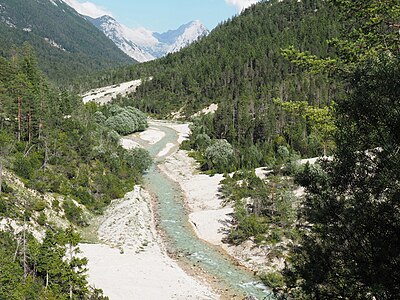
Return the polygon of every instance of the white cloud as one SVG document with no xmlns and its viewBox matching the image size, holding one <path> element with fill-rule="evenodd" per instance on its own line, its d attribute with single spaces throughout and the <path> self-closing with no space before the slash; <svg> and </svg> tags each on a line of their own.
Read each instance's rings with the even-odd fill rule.
<svg viewBox="0 0 400 300">
<path fill-rule="evenodd" d="M 240 12 L 246 8 L 260 1 L 258 0 L 225 0 L 226 3 L 230 5 L 235 6 L 238 10 Z"/>
<path fill-rule="evenodd" d="M 106 15 L 112 16 L 112 13 L 106 9 L 91 2 L 85 1 L 87 2 L 80 2 L 77 0 L 62 0 L 66 3 L 73 8 L 79 13 L 83 15 L 89 16 L 93 18 L 97 18 Z"/>
</svg>

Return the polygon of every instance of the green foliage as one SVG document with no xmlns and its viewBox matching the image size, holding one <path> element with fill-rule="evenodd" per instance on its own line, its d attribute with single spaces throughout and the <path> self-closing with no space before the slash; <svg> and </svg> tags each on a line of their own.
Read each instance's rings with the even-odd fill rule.
<svg viewBox="0 0 400 300">
<path fill-rule="evenodd" d="M 78 206 L 71 200 L 67 199 L 63 203 L 62 207 L 64 210 L 65 215 L 67 219 L 73 223 L 78 225 L 81 226 L 87 226 L 87 222 L 84 218 L 83 214 L 83 210 Z"/>
<path fill-rule="evenodd" d="M 42 226 L 44 226 L 46 224 L 47 220 L 47 218 L 44 212 L 41 212 L 39 215 L 39 216 L 37 220 L 38 224 Z"/>
<path fill-rule="evenodd" d="M 225 140 L 215 140 L 211 145 L 207 147 L 205 151 L 205 155 L 209 169 L 214 169 L 218 172 L 223 172 L 231 170 L 233 154 L 233 149 L 231 145 Z"/>
<path fill-rule="evenodd" d="M 252 237 L 266 233 L 267 229 L 263 222 L 261 218 L 253 214 L 248 213 L 240 202 L 238 202 L 235 208 L 235 213 L 234 217 L 238 224 L 235 228 L 231 230 L 228 237 L 228 241 L 233 244 L 238 245 L 245 241 L 250 237 Z"/>
<path fill-rule="evenodd" d="M 38 200 L 37 202 L 36 200 L 33 206 L 33 210 L 38 211 L 36 212 L 41 212 L 46 208 L 47 204 L 44 200 Z"/>
<path fill-rule="evenodd" d="M 33 300 L 48 299 L 70 299 L 70 293 L 72 293 L 72 299 L 105 299 L 100 290 L 93 292 L 89 290 L 85 274 L 87 261 L 88 260 L 77 257 L 79 252 L 78 244 L 80 237 L 70 228 L 65 231 L 60 231 L 48 230 L 43 242 L 39 242 L 29 235 L 27 235 L 26 248 L 16 246 L 22 242 L 22 235 L 14 236 L 13 234 L 1 231 L 0 236 L 0 299 L 29 299 Z"/>
<path fill-rule="evenodd" d="M 15 155 L 14 159 L 13 168 L 16 173 L 20 176 L 24 178 L 29 179 L 33 176 L 33 174 L 36 169 L 40 168 L 41 164 L 40 158 L 39 155 L 34 155 L 26 156 L 21 153 L 19 153 Z"/>
<path fill-rule="evenodd" d="M 50 192 L 61 194 L 74 199 L 94 212 L 100 212 L 112 199 L 121 197 L 132 188 L 134 184 L 140 180 L 141 173 L 148 164 L 148 158 L 143 154 L 137 156 L 134 165 L 129 158 L 128 152 L 119 146 L 119 134 L 103 125 L 108 119 L 121 113 L 126 114 L 137 130 L 143 130 L 147 125 L 146 116 L 134 108 L 129 107 L 123 108 L 115 107 L 99 109 L 95 104 L 83 105 L 81 97 L 52 88 L 39 70 L 32 48 L 27 45 L 21 51 L 16 51 L 13 60 L 0 59 L 0 129 L 0 169 L 11 167 L 23 180 L 27 186 L 43 193 Z M 0 183 L 3 188 L 4 184 L 0 171 Z M 78 217 L 74 222 L 84 224 Z M 73 219 L 73 214 L 67 214 Z M 139 160 L 143 158 L 143 163 Z"/>
<path fill-rule="evenodd" d="M 284 284 L 284 279 L 282 275 L 280 273 L 276 272 L 269 272 L 271 273 L 266 273 L 261 275 L 260 278 L 266 286 L 267 286 L 273 289 L 276 288 L 282 287 Z"/>
<path fill-rule="evenodd" d="M 127 135 L 138 131 L 142 131 L 148 127 L 146 115 L 137 109 L 132 107 L 124 107 L 124 108 L 114 105 L 109 109 L 110 116 L 104 123 L 104 125 L 113 130 L 119 134 L 123 135 Z"/>
<path fill-rule="evenodd" d="M 145 171 L 150 167 L 152 163 L 152 159 L 148 151 L 142 148 L 134 148 L 127 151 L 125 157 L 128 166 L 137 170 L 141 173 Z"/>
<path fill-rule="evenodd" d="M 334 41 L 341 58 L 336 66 L 347 85 L 347 94 L 336 101 L 336 149 L 333 161 L 323 163 L 319 170 L 308 165 L 299 179 L 307 188 L 307 194 L 300 217 L 302 238 L 299 245 L 292 254 L 291 263 L 285 270 L 285 278 L 288 285 L 298 298 L 313 299 L 341 298 L 346 299 L 396 299 L 400 297 L 399 219 L 398 202 L 400 192 L 399 179 L 400 156 L 398 150 L 400 146 L 399 128 L 398 93 L 400 89 L 400 50 L 398 46 L 399 37 L 396 27 L 400 23 L 399 7 L 396 1 L 341 1 L 332 0 L 340 10 L 340 16 L 346 26 L 343 38 Z"/>
<path fill-rule="evenodd" d="M 254 172 L 246 171 L 237 171 L 232 177 L 228 176 L 222 181 L 222 185 L 221 192 L 226 202 L 234 202 L 234 225 L 231 229 L 228 238 L 228 242 L 235 244 L 240 244 L 252 237 L 257 244 L 267 243 L 272 246 L 283 240 L 284 237 L 293 238 L 292 232 L 295 225 L 295 213 L 294 204 L 296 200 L 292 192 L 288 191 L 292 184 L 276 176 L 271 175 L 266 183 L 258 178 Z"/>
</svg>

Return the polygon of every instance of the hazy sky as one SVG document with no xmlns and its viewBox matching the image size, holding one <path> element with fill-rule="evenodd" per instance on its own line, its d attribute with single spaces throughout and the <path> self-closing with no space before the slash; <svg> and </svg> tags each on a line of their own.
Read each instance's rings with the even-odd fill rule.
<svg viewBox="0 0 400 300">
<path fill-rule="evenodd" d="M 171 29 L 175 29 L 181 25 L 189 22 L 193 20 L 200 20 L 207 28 L 211 30 L 220 22 L 238 13 L 243 9 L 260 0 L 142 0 L 63 0 L 75 8 L 79 13 L 97 17 L 106 14 L 112 15 L 118 21 L 123 24 L 133 28 L 143 27 L 158 32 L 163 32 Z"/>
</svg>

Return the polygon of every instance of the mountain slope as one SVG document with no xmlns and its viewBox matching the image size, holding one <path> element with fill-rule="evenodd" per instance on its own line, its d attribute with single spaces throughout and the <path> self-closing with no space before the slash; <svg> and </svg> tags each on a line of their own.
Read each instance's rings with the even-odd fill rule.
<svg viewBox="0 0 400 300">
<path fill-rule="evenodd" d="M 60 83 L 65 80 L 80 73 L 88 73 L 112 67 L 125 65 L 134 63 L 134 61 L 117 48 L 109 39 L 69 6 L 60 0 L 0 0 L 0 50 L 2 55 L 8 55 L 14 44 L 18 49 L 25 42 L 32 44 L 37 54 L 40 66 L 45 73 L 53 80 Z"/>
<path fill-rule="evenodd" d="M 141 62 L 149 61 L 164 56 L 169 53 L 176 52 L 192 43 L 202 37 L 207 35 L 209 32 L 200 21 L 193 21 L 183 25 L 177 29 L 162 33 L 153 32 L 144 28 L 132 29 L 117 22 L 116 20 L 107 15 L 94 19 L 90 17 L 85 17 L 108 37 L 123 51 L 128 55 L 138 61 Z"/>
</svg>

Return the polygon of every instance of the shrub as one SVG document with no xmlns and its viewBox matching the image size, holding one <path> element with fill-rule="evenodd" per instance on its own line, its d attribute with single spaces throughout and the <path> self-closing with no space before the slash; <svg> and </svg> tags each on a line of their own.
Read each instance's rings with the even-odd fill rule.
<svg viewBox="0 0 400 300">
<path fill-rule="evenodd" d="M 85 205 L 86 206 L 93 204 L 94 200 L 94 199 L 89 189 L 81 186 L 79 186 L 73 190 L 73 196 L 75 196 L 80 203 Z"/>
<path fill-rule="evenodd" d="M 124 108 L 113 106 L 110 110 L 111 116 L 105 121 L 105 125 L 109 128 L 116 131 L 119 134 L 123 135 L 127 135 L 135 132 L 144 130 L 148 126 L 147 122 L 146 115 L 137 109 L 132 107 L 128 107 Z"/>
<path fill-rule="evenodd" d="M 43 213 L 45 212 L 41 212 L 39 215 L 38 219 L 37 220 L 38 224 L 42 226 L 44 226 L 46 224 L 47 220 L 47 218 L 45 214 Z"/>
<path fill-rule="evenodd" d="M 261 275 L 260 278 L 266 286 L 267 286 L 274 289 L 275 288 L 279 288 L 284 286 L 284 280 L 283 275 L 277 272 L 269 272 L 271 273 L 266 273 Z"/>
<path fill-rule="evenodd" d="M 35 171 L 41 167 L 41 163 L 40 156 L 39 154 L 35 153 L 29 156 L 25 156 L 21 153 L 17 153 L 15 156 L 13 166 L 14 171 L 20 176 L 26 179 L 31 179 Z"/>
<path fill-rule="evenodd" d="M 224 139 L 220 139 L 222 140 L 217 140 L 211 145 L 206 149 L 205 156 L 210 169 L 215 168 L 217 171 L 222 172 L 229 171 L 231 168 L 231 164 L 233 160 L 233 148 L 229 142 Z"/>
<path fill-rule="evenodd" d="M 211 138 L 206 134 L 198 134 L 194 139 L 194 143 L 193 147 L 197 150 L 201 150 L 205 149 L 211 145 Z"/>
<path fill-rule="evenodd" d="M 285 161 L 285 160 L 289 158 L 290 153 L 287 147 L 285 146 L 279 146 L 277 150 L 278 157 L 281 159 Z"/>
<path fill-rule="evenodd" d="M 104 124 L 107 119 L 102 112 L 98 111 L 97 110 L 94 114 L 94 118 L 96 123 L 100 124 Z"/>
<path fill-rule="evenodd" d="M 71 200 L 67 199 L 68 200 L 65 200 L 62 206 L 63 206 L 64 212 L 67 219 L 71 222 L 76 224 L 80 226 L 86 226 L 88 225 L 86 221 L 84 220 L 83 215 L 83 211 L 81 208 L 74 204 L 75 203 Z"/>
<path fill-rule="evenodd" d="M 35 202 L 32 208 L 34 208 L 32 209 L 38 212 L 41 212 L 46 208 L 47 204 L 44 200 L 40 199 L 41 200 L 35 201 Z"/>
<path fill-rule="evenodd" d="M 136 169 L 141 173 L 142 173 L 150 167 L 152 163 L 152 159 L 148 151 L 142 148 L 134 148 L 126 151 L 125 157 L 125 161 L 126 161 L 128 166 Z"/>
</svg>

